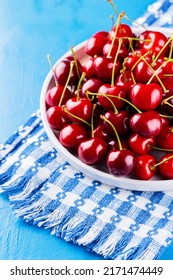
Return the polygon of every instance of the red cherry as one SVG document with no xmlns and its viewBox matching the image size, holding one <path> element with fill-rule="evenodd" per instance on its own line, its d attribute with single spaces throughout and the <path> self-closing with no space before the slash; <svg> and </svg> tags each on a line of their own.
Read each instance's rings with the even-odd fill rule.
<svg viewBox="0 0 173 280">
<path fill-rule="evenodd" d="M 88 79 L 92 78 L 96 76 L 94 66 L 94 59 L 93 57 L 89 57 L 83 62 L 82 67 L 82 73 L 83 71 L 86 75 L 87 80 Z"/>
<path fill-rule="evenodd" d="M 133 115 L 130 119 L 130 126 L 132 130 L 133 131 L 144 137 L 148 138 L 149 137 L 153 137 L 157 136 L 160 132 L 162 127 L 162 122 L 160 116 L 158 112 L 154 110 L 149 110 L 143 113 L 137 113 Z"/>
<path fill-rule="evenodd" d="M 61 106 L 53 106 L 49 108 L 46 113 L 47 119 L 51 128 L 57 130 L 61 130 L 62 128 L 70 123 L 70 121 L 67 114 L 66 114 Z"/>
<path fill-rule="evenodd" d="M 102 55 L 103 51 L 103 46 L 107 43 L 108 39 L 108 38 L 102 35 L 96 34 L 89 38 L 87 42 L 86 41 L 85 50 L 86 54 L 87 54 L 92 57 L 98 56 Z"/>
<path fill-rule="evenodd" d="M 126 58 L 124 60 L 124 68 L 125 66 L 126 70 L 130 70 L 131 71 L 134 66 L 137 62 L 141 61 L 140 59 L 143 55 L 145 58 L 145 54 L 148 52 L 146 50 L 142 49 L 138 50 L 136 50 L 132 52 L 130 52 Z"/>
<path fill-rule="evenodd" d="M 76 149 L 82 141 L 86 140 L 88 137 L 86 130 L 86 128 L 79 124 L 73 124 L 75 123 L 68 125 L 63 128 L 62 129 L 59 134 L 59 140 L 61 144 L 65 147 L 69 149 Z"/>
<path fill-rule="evenodd" d="M 102 57 L 96 57 L 94 61 L 94 66 L 95 72 L 98 78 L 102 79 L 111 80 L 112 76 L 112 72 L 114 64 L 114 62 L 112 58 Z M 121 65 L 118 59 L 115 64 L 115 77 L 118 72 L 119 72 Z"/>
<path fill-rule="evenodd" d="M 157 108 L 160 103 L 161 103 L 163 91 L 161 87 L 158 85 L 154 83 L 149 83 L 151 84 L 137 84 L 133 86 L 130 92 L 130 94 L 131 102 L 139 109 L 143 111 L 151 110 Z"/>
<path fill-rule="evenodd" d="M 118 111 L 119 110 L 124 106 L 125 102 L 121 99 L 120 99 L 117 97 L 123 98 L 125 99 L 127 95 L 123 89 L 123 87 L 117 85 L 113 86 L 109 84 L 103 84 L 98 90 L 98 100 L 100 104 L 104 109 L 109 110 L 113 109 L 113 103 Z M 106 96 L 104 95 L 108 95 L 108 99 Z"/>
<path fill-rule="evenodd" d="M 159 162 L 160 164 L 158 166 L 159 172 L 163 178 L 164 177 L 166 179 L 173 179 L 173 153 L 170 153 L 163 155 L 160 160 Z"/>
<path fill-rule="evenodd" d="M 173 90 L 173 76 L 163 76 L 162 81 L 162 82 L 164 86 L 167 90 Z"/>
<path fill-rule="evenodd" d="M 69 57 L 61 61 L 56 65 L 55 69 L 55 73 L 58 83 L 58 84 L 65 85 L 67 80 L 67 78 L 70 72 L 70 64 L 74 59 L 73 57 Z M 79 76 L 77 71 L 76 66 L 74 66 L 72 71 L 69 83 L 70 85 L 74 85 L 78 83 L 79 79 L 79 77 L 80 76 L 82 71 L 81 72 L 82 67 L 79 61 L 77 60 L 76 59 L 78 67 L 79 70 Z"/>
<path fill-rule="evenodd" d="M 152 146 L 155 146 L 156 142 L 155 138 L 153 137 L 147 138 L 143 137 L 136 133 L 134 133 L 130 135 L 129 140 L 129 145 L 132 151 L 137 154 L 140 155 L 146 154 L 150 151 L 152 150 Z"/>
<path fill-rule="evenodd" d="M 133 171 L 135 175 L 136 178 L 142 180 L 148 180 L 152 178 L 156 172 L 155 164 L 157 164 L 157 161 L 155 157 L 149 154 L 144 154 L 146 155 L 141 155 L 135 158 L 135 162 Z"/>
<path fill-rule="evenodd" d="M 118 175 L 122 176 L 125 175 L 129 175 L 132 171 L 134 167 L 134 155 L 132 151 L 128 150 L 113 150 L 109 152 L 107 156 L 107 160 L 106 161 L 109 172 L 114 175 Z"/>
<path fill-rule="evenodd" d="M 106 56 L 109 54 L 109 55 L 111 55 L 109 56 L 114 58 L 117 53 L 119 44 L 116 40 L 112 47 L 112 42 L 110 41 L 106 43 L 103 47 L 103 55 Z M 118 54 L 118 58 L 121 60 L 125 58 L 128 54 L 128 51 L 125 45 L 123 44 L 122 43 Z M 111 48 L 111 52 L 110 50 Z"/>
<path fill-rule="evenodd" d="M 102 123 L 98 125 L 97 126 L 93 131 L 93 133 L 94 137 L 99 138 L 101 138 L 105 141 L 107 141 L 109 136 L 107 131 L 103 123 Z"/>
<path fill-rule="evenodd" d="M 101 79 L 97 78 L 91 78 L 87 80 L 83 85 L 81 91 L 83 97 L 86 97 L 86 91 L 89 91 L 94 93 L 98 92 L 99 88 L 103 85 L 103 81 Z"/>
<path fill-rule="evenodd" d="M 123 110 L 122 109 L 119 113 L 115 113 L 111 110 L 109 111 L 107 111 L 104 116 L 105 116 L 105 118 L 109 120 L 113 125 L 117 131 L 117 133 L 121 136 L 127 135 L 129 132 L 129 125 L 130 115 L 127 111 Z M 114 131 L 112 127 L 108 122 L 105 121 L 103 122 L 107 130 L 110 134 L 114 134 Z"/>
<path fill-rule="evenodd" d="M 169 49 L 169 45 L 167 45 L 164 49 L 164 47 L 168 40 L 166 36 L 162 33 L 157 31 L 153 31 L 147 30 L 143 32 L 138 36 L 139 40 L 138 43 L 138 47 L 139 49 L 152 50 L 152 53 L 156 55 L 162 50 L 161 54 L 162 56 L 166 55 Z"/>
<path fill-rule="evenodd" d="M 173 149 L 173 127 L 171 126 L 167 126 L 163 128 L 162 129 L 160 133 L 157 137 L 157 143 L 160 148 L 167 149 Z"/>
<path fill-rule="evenodd" d="M 124 91 L 128 94 L 133 86 L 134 86 L 134 82 L 132 76 L 132 72 L 127 70 L 126 70 L 121 73 L 117 75 L 115 82 L 116 85 L 122 86 Z"/>
<path fill-rule="evenodd" d="M 78 148 L 78 156 L 81 161 L 89 165 L 92 165 L 97 163 L 101 161 L 105 156 L 107 152 L 107 145 L 104 140 L 100 138 L 94 137 L 95 138 L 91 138 L 80 143 L 79 147 Z"/>
<path fill-rule="evenodd" d="M 118 137 L 113 137 L 112 135 L 112 137 L 108 139 L 107 146 L 108 144 L 108 148 L 109 152 L 111 150 L 119 150 L 119 144 L 117 138 Z M 121 138 L 120 137 L 121 146 L 122 144 L 122 149 L 129 149 L 129 147 L 127 139 Z"/>
<path fill-rule="evenodd" d="M 46 104 L 48 107 L 57 106 L 58 106 L 61 99 L 62 94 L 64 90 L 64 86 L 58 85 L 59 86 L 54 86 L 54 87 L 47 91 L 46 96 Z M 71 93 L 69 89 L 67 87 L 64 93 L 64 96 L 63 96 L 61 105 L 64 105 L 71 96 Z"/>
<path fill-rule="evenodd" d="M 79 122 L 81 123 L 81 119 L 82 121 L 83 120 L 86 121 L 90 119 L 92 111 L 92 103 L 89 99 L 85 98 L 80 98 L 79 101 L 77 97 L 72 97 L 74 98 L 70 98 L 66 103 L 66 107 L 67 111 L 71 113 L 72 115 L 69 114 L 68 116 L 70 120 L 77 123 Z M 80 119 L 79 121 L 76 117 L 81 118 Z"/>
<path fill-rule="evenodd" d="M 121 24 L 123 23 L 119 24 L 118 29 L 116 25 L 110 30 L 109 35 L 108 37 L 112 40 L 114 37 L 116 31 L 116 38 L 121 38 L 126 37 L 126 39 L 123 39 L 123 43 L 127 46 L 129 45 L 129 41 L 128 38 L 133 37 L 133 33 L 131 27 L 129 25 L 125 24 Z"/>
<path fill-rule="evenodd" d="M 165 92 L 164 93 L 162 97 L 163 100 L 162 100 L 160 108 L 163 113 L 169 116 L 172 116 L 173 114 L 173 88 L 171 89 L 169 89 Z"/>
</svg>

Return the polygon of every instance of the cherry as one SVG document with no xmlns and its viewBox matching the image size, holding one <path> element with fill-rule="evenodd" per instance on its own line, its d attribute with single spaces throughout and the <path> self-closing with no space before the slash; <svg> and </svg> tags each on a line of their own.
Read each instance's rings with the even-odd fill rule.
<svg viewBox="0 0 173 280">
<path fill-rule="evenodd" d="M 129 45 L 129 41 L 128 38 L 133 37 L 133 33 L 131 27 L 129 25 L 125 24 L 122 24 L 122 23 L 118 25 L 118 29 L 116 24 L 110 31 L 109 34 L 108 38 L 112 40 L 114 37 L 116 32 L 116 38 L 123 38 L 123 43 L 127 46 Z"/>
<path fill-rule="evenodd" d="M 134 167 L 134 155 L 132 151 L 125 149 L 127 150 L 112 150 L 108 153 L 106 161 L 109 172 L 114 175 L 124 176 L 125 175 L 129 175 L 132 171 Z"/>
<path fill-rule="evenodd" d="M 153 137 L 147 138 L 143 137 L 136 133 L 132 133 L 129 138 L 129 145 L 132 151 L 137 154 L 140 155 L 146 154 L 152 150 L 152 146 L 155 146 L 156 144 L 156 139 Z"/>
<path fill-rule="evenodd" d="M 126 70 L 130 70 L 131 72 L 131 70 L 134 66 L 135 65 L 141 61 L 141 59 L 140 61 L 141 57 L 147 57 L 145 56 L 149 53 L 146 50 L 142 49 L 138 50 L 136 50 L 132 52 L 129 53 L 124 60 L 124 68 L 125 66 Z"/>
<path fill-rule="evenodd" d="M 130 98 L 133 104 L 139 109 L 143 111 L 151 110 L 157 108 L 160 103 L 161 103 L 163 91 L 161 87 L 158 85 L 154 83 L 149 83 L 151 84 L 137 84 L 133 86 L 130 92 Z"/>
<path fill-rule="evenodd" d="M 85 50 L 86 54 L 87 54 L 92 57 L 99 56 L 103 54 L 103 46 L 107 43 L 108 39 L 108 38 L 100 34 L 95 34 L 97 35 L 94 35 L 88 39 L 86 44 L 85 46 Z"/>
<path fill-rule="evenodd" d="M 109 152 L 111 150 L 119 150 L 119 144 L 117 140 L 117 138 L 112 136 L 113 137 L 109 138 L 107 142 Z M 121 138 L 120 139 L 122 147 L 122 149 L 129 149 L 129 147 L 127 139 Z"/>
<path fill-rule="evenodd" d="M 160 148 L 167 149 L 172 149 L 173 151 L 173 127 L 169 125 L 170 126 L 167 126 L 163 128 L 162 129 L 160 133 L 157 137 L 157 143 Z"/>
<path fill-rule="evenodd" d="M 103 123 L 98 124 L 94 129 L 93 132 L 94 137 L 99 138 L 101 138 L 105 141 L 107 141 L 109 137 L 108 133 Z"/>
<path fill-rule="evenodd" d="M 74 58 L 70 56 L 71 57 L 68 57 L 58 63 L 55 68 L 55 73 L 58 83 L 62 85 L 65 85 L 66 81 L 70 71 L 70 65 L 73 60 L 74 62 Z M 77 84 L 80 77 L 82 67 L 79 61 L 77 59 L 77 65 L 78 69 L 76 68 L 76 64 L 73 68 L 69 82 L 70 85 L 74 85 Z"/>
<path fill-rule="evenodd" d="M 132 130 L 133 131 L 144 137 L 148 138 L 149 137 L 153 137 L 157 136 L 160 132 L 162 127 L 162 123 L 161 118 L 159 114 L 156 110 L 148 110 L 148 111 L 141 113 L 137 113 L 133 115 L 130 119 L 130 126 Z"/>
<path fill-rule="evenodd" d="M 87 91 L 94 92 L 98 92 L 99 88 L 103 85 L 103 81 L 101 79 L 97 78 L 91 78 L 87 80 L 83 85 L 81 91 L 83 97 L 86 97 L 86 93 Z"/>
<path fill-rule="evenodd" d="M 172 116 L 173 114 L 173 88 L 171 89 L 170 89 L 165 92 L 164 93 L 162 97 L 163 97 L 163 100 L 162 100 L 160 108 L 161 110 L 164 114 Z"/>
<path fill-rule="evenodd" d="M 163 155 L 160 160 L 158 166 L 159 172 L 161 175 L 162 176 L 166 179 L 173 179 L 173 153 L 170 153 Z"/>
<path fill-rule="evenodd" d="M 141 155 L 135 158 L 135 162 L 133 170 L 134 173 L 136 178 L 142 180 L 148 180 L 152 178 L 156 172 L 156 168 L 155 165 L 157 164 L 157 160 L 156 159 L 153 155 L 147 154 L 143 155 Z"/>
<path fill-rule="evenodd" d="M 78 124 L 72 123 L 74 124 L 70 124 L 61 129 L 60 133 L 59 134 L 59 140 L 61 144 L 65 147 L 69 149 L 76 149 L 82 141 L 86 140 L 88 137 L 86 130 L 86 128 L 80 124 Z"/>
<path fill-rule="evenodd" d="M 98 56 L 94 61 L 94 66 L 95 72 L 98 78 L 107 80 L 111 80 L 112 76 L 112 72 L 114 64 L 114 60 L 112 58 L 102 57 Z M 114 70 L 115 69 L 114 73 L 115 77 L 116 75 L 120 69 L 121 65 L 119 61 L 120 60 L 117 60 L 115 66 Z"/>
<path fill-rule="evenodd" d="M 67 114 L 64 111 L 62 106 L 53 106 L 49 108 L 46 113 L 47 119 L 51 128 L 57 130 L 61 130 L 62 128 L 70 123 L 70 121 Z"/>
<path fill-rule="evenodd" d="M 173 76 L 163 76 L 162 81 L 163 84 L 167 90 L 173 90 Z"/>
<path fill-rule="evenodd" d="M 67 87 L 65 90 L 64 86 L 60 85 L 56 85 L 58 86 L 55 86 L 48 90 L 46 94 L 46 104 L 48 107 L 57 106 L 59 105 L 61 98 L 63 99 L 62 100 L 61 105 L 64 105 L 67 101 L 70 97 L 71 99 L 71 93 L 69 89 Z M 62 97 L 62 94 L 64 91 L 63 98 Z"/>
<path fill-rule="evenodd" d="M 113 86 L 109 84 L 103 84 L 98 90 L 98 100 L 100 104 L 104 109 L 109 110 L 114 109 L 114 105 L 115 106 L 117 110 L 122 109 L 125 103 L 124 100 L 118 98 L 120 97 L 125 99 L 127 95 L 122 86 L 117 85 Z"/>
<path fill-rule="evenodd" d="M 90 119 L 92 111 L 92 103 L 89 99 L 85 98 L 81 98 L 79 99 L 78 97 L 74 97 L 72 98 L 71 98 L 67 101 L 65 107 L 66 105 L 66 109 L 68 112 L 68 116 L 71 121 L 76 122 L 87 121 Z"/>
<path fill-rule="evenodd" d="M 110 55 L 110 57 L 115 57 L 116 53 L 117 55 L 118 47 L 118 41 L 115 41 L 112 47 L 111 41 L 107 42 L 103 47 L 103 55 L 106 56 Z M 118 58 L 121 60 L 125 58 L 128 54 L 128 51 L 125 45 L 123 44 L 122 44 L 120 49 L 118 53 Z M 111 52 L 110 50 L 111 48 Z"/>
<path fill-rule="evenodd" d="M 128 94 L 133 86 L 134 84 L 133 78 L 132 76 L 132 72 L 127 70 L 124 70 L 122 73 L 118 74 L 115 80 L 115 85 L 117 85 L 122 86 L 124 91 Z"/>
<path fill-rule="evenodd" d="M 96 76 L 94 66 L 94 59 L 93 57 L 89 57 L 83 62 L 82 67 L 82 71 L 86 74 L 86 78 L 88 79 L 92 78 Z"/>
<path fill-rule="evenodd" d="M 91 138 L 80 143 L 80 144 L 78 148 L 78 156 L 81 161 L 89 165 L 92 165 L 97 163 L 101 161 L 105 156 L 107 152 L 107 145 L 103 139 L 102 138 L 94 137 L 95 138 Z"/>
<path fill-rule="evenodd" d="M 127 111 L 123 110 L 122 110 L 118 113 L 114 113 L 114 111 L 110 110 L 106 112 L 104 116 L 105 116 L 105 118 L 109 120 L 113 125 L 116 128 L 117 132 L 120 136 L 124 136 L 128 134 L 129 132 L 130 127 L 129 126 L 130 115 Z M 107 130 L 110 134 L 114 134 L 114 131 L 110 125 L 107 121 L 104 121 L 104 124 Z"/>
<path fill-rule="evenodd" d="M 156 55 L 161 52 L 161 55 L 164 56 L 168 53 L 169 47 L 169 45 L 165 43 L 169 42 L 168 41 L 167 37 L 162 33 L 158 31 L 153 31 L 147 30 L 143 32 L 138 36 L 139 39 L 138 44 L 138 48 L 141 49 L 145 49 L 146 51 L 151 50 L 152 50 L 152 53 Z M 166 44 L 166 48 L 165 46 Z"/>
</svg>

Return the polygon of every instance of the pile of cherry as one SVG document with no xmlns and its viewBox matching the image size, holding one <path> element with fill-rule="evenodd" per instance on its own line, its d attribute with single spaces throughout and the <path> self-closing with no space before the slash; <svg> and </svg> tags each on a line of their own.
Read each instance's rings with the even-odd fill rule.
<svg viewBox="0 0 173 280">
<path fill-rule="evenodd" d="M 131 175 L 129 177 L 144 180 L 148 180 L 156 174 L 166 179 L 173 179 L 173 59 L 173 37 L 168 38 L 160 32 L 149 30 L 142 31 L 139 36 L 135 36 L 129 24 L 117 24 L 109 31 L 100 31 L 87 40 L 85 47 L 86 56 L 82 62 L 77 59 L 73 50 L 71 56 L 67 57 L 58 63 L 54 69 L 55 85 L 46 93 L 47 118 L 50 125 L 62 145 L 71 151 L 75 151 L 81 161 L 89 165 L 95 165 L 102 161 L 110 173 L 116 176 Z"/>
</svg>

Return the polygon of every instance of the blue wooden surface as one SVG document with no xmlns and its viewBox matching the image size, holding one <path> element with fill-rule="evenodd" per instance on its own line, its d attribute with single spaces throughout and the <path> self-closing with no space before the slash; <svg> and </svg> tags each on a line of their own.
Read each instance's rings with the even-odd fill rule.
<svg viewBox="0 0 173 280">
<path fill-rule="evenodd" d="M 38 109 L 40 90 L 45 77 L 50 68 L 45 55 L 50 54 L 54 63 L 64 52 L 68 51 L 70 46 L 73 46 L 86 39 L 98 30 L 109 30 L 111 24 L 110 15 L 114 13 L 111 6 L 104 0 L 95 0 L 91 1 L 82 0 L 64 1 L 58 0 L 0 0 L 0 143 L 4 142 L 13 132 L 17 127 L 25 122 L 30 115 Z M 0 196 L 0 259 L 69 259 L 103 259 L 92 253 L 86 251 L 83 247 L 68 243 L 63 240 L 50 235 L 48 231 L 28 224 L 16 218 L 12 211 L 6 196 Z M 115 1 L 119 11 L 125 10 L 126 13 L 131 19 L 135 19 L 143 14 L 149 4 L 153 3 L 153 0 L 148 0 L 142 1 L 134 0 L 132 1 Z M 173 259 L 173 244 L 164 252 L 160 259 Z"/>
</svg>

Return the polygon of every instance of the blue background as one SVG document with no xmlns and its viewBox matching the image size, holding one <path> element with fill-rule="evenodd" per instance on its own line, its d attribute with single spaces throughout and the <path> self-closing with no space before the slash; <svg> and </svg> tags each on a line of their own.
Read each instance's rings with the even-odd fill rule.
<svg viewBox="0 0 173 280">
<path fill-rule="evenodd" d="M 17 128 L 27 120 L 29 116 L 39 108 L 39 96 L 43 81 L 49 70 L 49 67 L 46 56 L 50 52 L 53 63 L 71 47 L 86 39 L 94 33 L 100 30 L 110 30 L 112 23 L 109 16 L 115 14 L 110 4 L 104 0 L 75 0 L 71 1 L 63 0 L 0 0 L 0 143 L 4 142 Z M 21 220 L 17 219 L 13 213 L 6 197 L 1 194 L 0 201 L 0 259 L 53 259 L 76 260 L 103 259 L 92 253 L 86 251 L 83 247 L 68 243 L 63 240 L 50 235 L 48 230 L 44 230 L 28 224 Z M 149 4 L 154 2 L 151 0 L 142 1 L 134 0 L 132 1 L 115 1 L 118 11 L 124 10 L 130 19 L 135 19 L 144 14 Z M 160 259 L 173 259 L 173 244 L 164 252 Z"/>
</svg>

